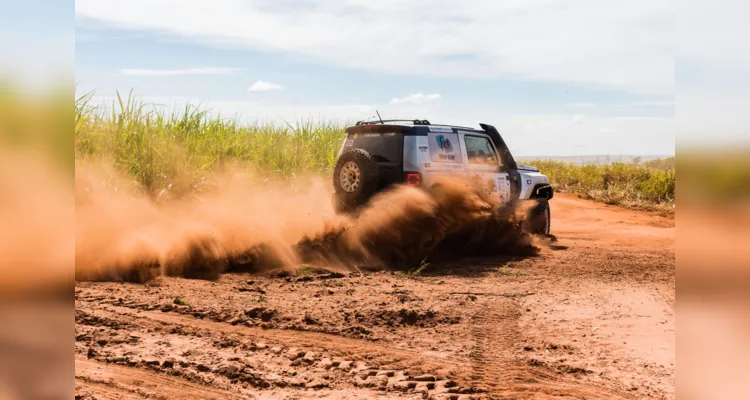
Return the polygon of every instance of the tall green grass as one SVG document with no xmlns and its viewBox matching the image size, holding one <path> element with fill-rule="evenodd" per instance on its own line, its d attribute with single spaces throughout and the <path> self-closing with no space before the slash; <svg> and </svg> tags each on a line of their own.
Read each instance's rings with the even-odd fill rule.
<svg viewBox="0 0 750 400">
<path fill-rule="evenodd" d="M 305 121 L 285 125 L 263 124 L 241 124 L 235 119 L 223 118 L 191 105 L 177 112 L 167 113 L 128 94 L 125 98 L 118 93 L 111 104 L 93 106 L 91 93 L 77 98 L 75 109 L 75 139 L 77 159 L 102 159 L 129 173 L 138 184 L 149 193 L 156 193 L 171 185 L 173 192 L 189 192 L 205 173 L 235 162 L 255 166 L 267 176 L 284 178 L 307 173 L 330 173 L 346 127 L 345 123 L 316 123 Z M 674 163 L 660 164 L 656 167 L 624 163 L 579 165 L 552 161 L 534 161 L 529 163 L 539 167 L 559 190 L 578 194 L 586 198 L 613 204 L 670 211 L 674 202 L 675 184 Z"/>
<path fill-rule="evenodd" d="M 610 204 L 669 212 L 673 212 L 675 197 L 675 169 L 673 165 L 665 167 L 661 163 L 657 169 L 647 165 L 629 164 L 616 162 L 607 164 L 586 164 L 582 165 L 553 161 L 538 160 L 525 162 L 539 168 L 544 174 L 548 175 L 552 184 L 560 191 L 575 194 L 585 198 Z"/>
<path fill-rule="evenodd" d="M 150 104 L 143 103 L 130 94 L 124 97 L 117 93 L 113 103 L 105 106 L 91 104 L 92 94 L 81 96 L 76 101 L 75 126 L 76 156 L 80 159 L 106 159 L 120 169 L 129 172 L 140 186 L 149 192 L 157 191 L 171 184 L 189 184 L 206 171 L 211 171 L 228 163 L 239 162 L 252 165 L 267 174 L 284 177 L 302 173 L 328 172 L 332 167 L 344 134 L 345 123 L 314 123 L 310 121 L 297 121 L 294 125 L 254 124 L 242 125 L 238 121 L 211 114 L 206 110 L 190 105 L 177 112 L 167 113 Z"/>
</svg>

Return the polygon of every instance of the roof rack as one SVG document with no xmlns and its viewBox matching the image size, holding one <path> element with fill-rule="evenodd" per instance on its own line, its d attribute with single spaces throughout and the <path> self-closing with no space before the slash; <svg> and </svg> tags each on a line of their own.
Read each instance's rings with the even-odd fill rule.
<svg viewBox="0 0 750 400">
<path fill-rule="evenodd" d="M 468 127 L 456 125 L 437 124 L 432 124 L 430 125 L 437 126 L 442 126 L 455 128 L 462 129 L 473 130 L 477 130 L 476 128 L 472 127 Z"/>
<path fill-rule="evenodd" d="M 430 125 L 430 122 L 427 120 L 422 120 L 416 119 L 412 120 L 402 119 L 393 119 L 391 120 L 385 120 L 363 121 L 359 121 L 355 124 L 358 126 L 363 125 L 368 125 L 383 124 L 387 122 L 410 122 L 414 125 Z"/>
<path fill-rule="evenodd" d="M 392 119 L 390 120 L 384 120 L 362 121 L 358 121 L 355 126 L 370 125 L 374 125 L 383 124 L 391 122 L 409 122 L 415 125 L 427 125 L 448 127 L 471 130 L 478 130 L 474 127 L 468 127 L 456 125 L 438 124 L 433 124 L 426 120 L 422 120 L 416 119 L 412 120 L 404 119 Z"/>
</svg>

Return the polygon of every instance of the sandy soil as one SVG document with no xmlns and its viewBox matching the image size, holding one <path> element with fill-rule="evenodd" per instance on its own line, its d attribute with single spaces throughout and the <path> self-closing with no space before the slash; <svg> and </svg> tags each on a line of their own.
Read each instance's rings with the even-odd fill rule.
<svg viewBox="0 0 750 400">
<path fill-rule="evenodd" d="M 473 398 L 584 398 L 588 399 L 675 398 L 675 302 L 674 219 L 602 205 L 559 194 L 552 200 L 552 231 L 559 241 L 538 256 L 465 260 L 448 264 L 431 264 L 417 275 L 400 272 L 373 272 L 279 277 L 234 273 L 223 275 L 216 281 L 161 277 L 146 284 L 78 282 L 76 286 L 76 399 L 221 399 L 238 398 L 283 399 L 329 398 L 341 399 L 402 398 L 468 399 Z"/>
</svg>

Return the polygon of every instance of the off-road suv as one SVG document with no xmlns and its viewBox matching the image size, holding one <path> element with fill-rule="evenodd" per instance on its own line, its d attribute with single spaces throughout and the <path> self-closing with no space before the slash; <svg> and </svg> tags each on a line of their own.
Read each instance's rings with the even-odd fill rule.
<svg viewBox="0 0 750 400">
<path fill-rule="evenodd" d="M 334 205 L 338 212 L 352 212 L 365 204 L 375 194 L 395 184 L 405 184 L 411 186 L 426 186 L 438 176 L 446 174 L 464 174 L 481 180 L 488 188 L 489 192 L 503 204 L 516 205 L 518 201 L 534 199 L 538 202 L 529 214 L 530 229 L 535 233 L 549 235 L 551 223 L 549 201 L 553 196 L 553 190 L 546 175 L 541 174 L 537 168 L 516 163 L 499 132 L 492 125 L 480 124 L 481 130 L 466 127 L 432 124 L 426 120 L 380 120 L 359 122 L 346 129 L 346 136 L 338 154 L 333 176 L 335 192 L 333 196 Z"/>
</svg>

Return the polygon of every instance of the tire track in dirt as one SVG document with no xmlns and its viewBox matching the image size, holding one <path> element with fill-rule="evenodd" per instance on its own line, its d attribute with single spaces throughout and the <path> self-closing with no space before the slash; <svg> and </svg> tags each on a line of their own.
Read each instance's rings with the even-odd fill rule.
<svg viewBox="0 0 750 400">
<path fill-rule="evenodd" d="M 242 383 L 230 382 L 220 370 L 226 362 L 252 367 L 270 383 L 269 373 L 280 372 L 286 380 L 293 372 L 316 378 L 325 377 L 317 361 L 292 368 L 286 350 L 316 351 L 319 359 L 339 355 L 357 366 L 348 375 L 335 370 L 329 380 L 333 390 L 295 391 L 304 397 L 321 397 L 341 399 L 418 396 L 426 383 L 409 377 L 392 386 L 406 372 L 389 370 L 403 368 L 416 375 L 421 372 L 455 380 L 450 389 L 470 389 L 469 384 L 488 389 L 490 398 L 535 399 L 597 399 L 654 398 L 657 391 L 642 390 L 639 384 L 657 376 L 662 370 L 643 369 L 637 359 L 611 356 L 612 349 L 637 347 L 593 341 L 586 335 L 568 334 L 578 324 L 568 318 L 549 318 L 546 311 L 573 308 L 568 295 L 588 295 L 587 282 L 599 284 L 606 295 L 622 291 L 622 282 L 642 286 L 644 282 L 656 283 L 655 293 L 674 311 L 674 278 L 673 227 L 641 213 L 602 206 L 561 195 L 555 208 L 560 219 L 556 233 L 569 252 L 545 252 L 541 258 L 514 260 L 508 268 L 521 273 L 511 276 L 494 272 L 503 261 L 488 261 L 481 269 L 465 263 L 406 284 L 396 276 L 368 275 L 358 280 L 335 280 L 330 285 L 296 284 L 275 278 L 230 276 L 215 284 L 179 279 L 162 281 L 151 290 L 126 285 L 85 283 L 76 288 L 76 307 L 82 314 L 76 317 L 76 351 L 79 356 L 89 353 L 106 368 L 124 366 L 150 375 L 173 376 L 219 390 L 241 390 Z M 429 311 L 461 317 L 459 323 L 421 326 L 390 321 L 378 325 L 381 308 L 419 312 Z M 514 293 L 523 288 L 538 293 L 526 299 L 484 296 L 459 299 L 447 293 L 457 286 L 478 291 Z M 261 318 L 243 318 L 245 305 L 257 305 L 279 313 L 287 323 L 263 323 Z M 439 392 L 448 387 L 443 380 L 424 394 L 426 398 L 442 399 L 463 396 L 469 392 Z M 82 375 L 75 381 L 87 389 L 118 392 L 95 378 L 88 383 Z M 175 356 L 187 364 L 173 370 L 151 366 L 150 361 L 164 361 Z M 622 312 L 610 302 L 595 303 L 594 312 Z M 369 334 L 351 335 L 343 327 L 373 328 Z M 274 395 L 276 386 L 272 389 L 253 386 L 263 399 Z M 384 374 L 395 372 L 385 392 L 380 392 Z M 572 350 L 546 351 L 549 344 L 572 346 Z M 268 291 L 267 297 L 242 293 L 245 289 Z M 252 350 L 256 340 L 270 344 L 266 350 Z M 210 367 L 211 371 L 194 373 L 199 363 Z M 639 320 L 656 314 L 646 312 L 632 315 Z M 184 349 L 198 349 L 198 355 L 182 355 Z M 365 309 L 363 320 L 347 319 Z M 132 332 L 143 339 L 125 343 Z M 307 313 L 321 325 L 306 323 Z M 270 346 L 283 347 L 284 353 L 275 353 Z M 184 294 L 186 304 L 172 303 Z M 673 377 L 673 365 L 663 367 Z M 243 360 L 233 358 L 236 348 Z M 110 341 L 100 347 L 99 339 Z"/>
<path fill-rule="evenodd" d="M 98 362 L 81 357 L 75 357 L 76 366 L 75 379 L 77 395 L 75 399 L 86 400 L 127 400 L 131 399 L 184 400 L 199 400 L 210 399 L 214 400 L 255 399 L 296 399 L 325 397 L 339 399 L 371 399 L 377 397 L 376 392 L 352 395 L 345 390 L 326 390 L 323 395 L 319 392 L 310 393 L 300 390 L 277 390 L 271 393 L 267 391 L 251 390 L 244 388 L 233 391 L 221 389 L 194 383 L 182 378 L 169 376 L 163 373 L 131 367 Z"/>
<path fill-rule="evenodd" d="M 447 374 L 456 373 L 451 369 L 446 370 L 445 359 L 437 359 L 433 356 L 429 357 L 424 357 L 412 350 L 389 347 L 381 343 L 373 343 L 363 340 L 359 340 L 316 332 L 297 331 L 274 329 L 267 329 L 217 322 L 169 312 L 135 310 L 127 307 L 113 306 L 105 306 L 95 310 L 87 310 L 91 315 L 114 320 L 122 320 L 124 316 L 137 324 L 139 319 L 143 318 L 164 323 L 194 328 L 200 328 L 227 334 L 232 333 L 250 337 L 272 344 L 284 345 L 290 347 L 299 347 L 331 351 L 334 355 L 347 356 L 361 356 L 365 354 L 368 362 L 391 368 L 417 368 L 434 373 Z"/>
<path fill-rule="evenodd" d="M 404 369 L 448 377 L 464 384 L 486 391 L 490 398 L 564 398 L 627 399 L 635 397 L 624 393 L 571 381 L 542 366 L 531 366 L 514 358 L 512 352 L 513 347 L 520 337 L 517 321 L 519 313 L 517 301 L 504 299 L 492 301 L 478 313 L 472 326 L 475 344 L 468 360 L 447 357 L 423 356 L 420 352 L 390 346 L 380 342 L 371 342 L 316 332 L 265 329 L 212 321 L 169 312 L 139 310 L 126 307 L 106 305 L 94 310 L 85 310 L 90 314 L 102 318 L 143 325 L 145 321 L 153 321 L 164 324 L 204 329 L 225 334 L 237 334 L 273 344 L 327 351 L 335 355 L 354 357 L 366 360 L 369 365 L 392 369 Z"/>
<path fill-rule="evenodd" d="M 136 368 L 109 364 L 105 364 L 80 357 L 75 357 L 75 377 L 77 386 L 83 383 L 87 388 L 79 396 L 83 399 L 91 398 L 102 399 L 234 399 L 247 396 L 247 393 L 232 392 L 193 383 L 181 378 L 173 377 Z"/>
<path fill-rule="evenodd" d="M 515 341 L 513 327 L 517 325 L 512 313 L 512 304 L 508 301 L 491 299 L 473 318 L 471 328 L 474 345 L 470 356 L 472 368 L 469 378 L 473 385 L 487 390 L 492 395 L 503 389 L 508 390 L 507 383 L 515 375 L 512 367 L 513 361 L 508 350 L 512 348 Z"/>
<path fill-rule="evenodd" d="M 208 321 L 204 324 L 196 323 L 191 318 L 167 313 L 161 315 L 109 306 L 96 310 L 84 310 L 85 306 L 78 309 L 77 322 L 82 334 L 76 338 L 78 355 L 88 351 L 87 357 L 94 357 L 106 365 L 127 363 L 131 368 L 137 366 L 149 372 L 180 376 L 206 386 L 228 389 L 238 388 L 237 382 L 223 380 L 227 367 L 226 361 L 239 361 L 258 373 L 258 382 L 262 385 L 252 384 L 255 389 L 260 389 L 259 398 L 269 398 L 279 392 L 290 398 L 316 398 L 321 397 L 341 399 L 365 398 L 369 399 L 380 398 L 382 391 L 389 390 L 389 398 L 423 398 L 445 393 L 450 399 L 460 393 L 470 393 L 472 388 L 464 388 L 449 380 L 423 376 L 411 376 L 407 371 L 374 366 L 381 363 L 398 364 L 392 352 L 385 354 L 386 358 L 376 357 L 374 352 L 357 349 L 355 357 L 364 361 L 336 361 L 331 352 L 318 350 L 325 348 L 338 348 L 324 345 L 330 342 L 331 336 L 298 341 L 278 340 L 277 336 L 290 337 L 290 335 L 274 335 L 275 329 L 256 335 L 253 328 Z M 93 330 L 99 332 L 103 323 L 115 331 L 126 330 L 126 334 L 144 339 L 142 343 L 161 344 L 141 353 L 144 347 L 132 348 L 133 342 L 116 350 L 120 340 L 109 332 L 103 332 L 103 336 L 111 338 L 101 352 L 90 344 L 99 340 L 88 335 Z M 189 360 L 185 358 L 178 360 L 163 351 L 172 349 L 186 357 L 185 347 L 173 348 L 175 341 L 167 335 L 176 335 L 202 339 L 206 346 L 200 348 L 204 355 L 213 354 L 207 358 Z M 332 385 L 317 380 L 308 384 L 284 384 L 280 386 L 271 382 L 280 383 L 277 373 L 287 374 L 274 368 L 280 358 L 293 360 L 292 366 L 299 366 L 294 376 L 308 376 L 312 373 L 321 376 Z M 79 377 L 84 389 L 101 389 L 102 382 Z M 245 347 L 252 341 L 265 338 L 272 339 L 262 344 L 254 344 L 255 351 Z M 232 353 L 232 348 L 242 348 L 265 360 L 245 354 Z M 307 358 L 312 354 L 321 355 L 323 362 L 314 362 Z M 206 374 L 197 375 L 186 372 L 194 366 Z M 213 344 L 222 348 L 228 343 L 227 352 L 211 348 Z M 283 345 L 272 348 L 274 342 Z M 329 366 L 323 367 L 326 359 Z M 345 362 L 351 366 L 342 367 Z M 111 321 L 121 321 L 117 325 Z M 312 332 L 311 336 L 321 336 Z M 112 390 L 109 386 L 103 390 Z"/>
<path fill-rule="evenodd" d="M 636 397 L 629 394 L 571 381 L 542 366 L 533 366 L 517 358 L 512 352 L 524 336 L 519 327 L 520 307 L 516 299 L 503 299 L 493 298 L 473 317 L 471 329 L 474 342 L 470 357 L 471 368 L 469 373 L 453 379 L 469 381 L 472 386 L 486 391 L 491 399 L 520 398 L 566 398 L 631 399 Z"/>
</svg>

